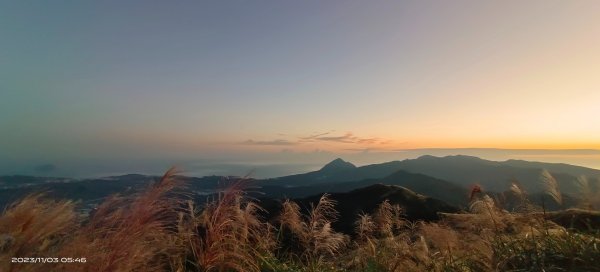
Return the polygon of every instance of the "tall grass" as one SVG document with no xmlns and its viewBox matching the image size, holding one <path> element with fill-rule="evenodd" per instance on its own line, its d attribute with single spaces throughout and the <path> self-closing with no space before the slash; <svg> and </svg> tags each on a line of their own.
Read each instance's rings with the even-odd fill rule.
<svg viewBox="0 0 600 272">
<path fill-rule="evenodd" d="M 402 207 L 385 200 L 371 213 L 357 213 L 354 237 L 337 232 L 331 225 L 340 217 L 335 208 L 336 203 L 327 193 L 305 210 L 292 200 L 282 201 L 278 218 L 268 222 L 261 216 L 266 214 L 258 201 L 247 196 L 248 180 L 241 179 L 230 184 L 204 202 L 196 203 L 180 192 L 185 187 L 174 178 L 175 171 L 171 169 L 155 183 L 137 194 L 125 197 L 116 195 L 107 199 L 89 216 L 80 216 L 75 212 L 76 202 L 50 200 L 39 194 L 29 196 L 8 207 L 0 217 L 0 271 L 220 271 L 517 271 L 594 271 L 600 257 L 600 234 L 592 232 L 580 233 L 569 231 L 549 221 L 534 209 L 524 209 L 517 213 L 508 213 L 479 187 L 470 193 L 471 202 L 469 211 L 461 214 L 442 214 L 442 220 L 437 222 L 412 222 L 404 219 Z M 24 264 L 10 262 L 11 257 L 62 257 L 85 258 L 85 263 Z M 562 202 L 562 196 L 554 179 L 548 174 L 541 175 L 547 191 L 556 202 Z M 524 204 L 532 205 L 517 182 L 509 188 Z"/>
<path fill-rule="evenodd" d="M 396 235 L 404 225 L 401 214 L 403 210 L 397 205 L 391 205 L 389 201 L 385 200 L 377 208 L 372 215 L 368 214 L 360 214 L 355 223 L 355 227 L 357 238 L 354 243 L 355 250 L 350 254 L 351 258 L 349 262 L 351 268 L 366 271 L 396 271 L 402 268 L 406 269 L 409 266 L 415 267 L 414 262 L 407 263 L 406 258 L 410 253 L 410 238 L 406 235 Z M 427 251 L 426 245 L 420 250 L 414 254 L 422 253 Z"/>
<path fill-rule="evenodd" d="M 279 218 L 282 230 L 287 229 L 291 235 L 295 237 L 294 241 L 298 242 L 300 247 L 297 253 L 292 252 L 290 256 L 297 257 L 300 262 L 307 266 L 312 270 L 316 271 L 326 262 L 328 257 L 335 256 L 347 243 L 348 238 L 344 235 L 334 231 L 331 225 L 337 218 L 338 214 L 334 207 L 336 202 L 329 198 L 325 193 L 319 200 L 317 204 L 312 204 L 308 215 L 303 215 L 300 211 L 300 207 L 295 202 L 287 200 L 284 202 L 281 214 Z"/>
<path fill-rule="evenodd" d="M 179 204 L 176 198 L 168 197 L 168 192 L 180 185 L 173 179 L 174 169 L 170 169 L 160 180 L 144 191 L 132 197 L 124 197 L 114 196 L 103 202 L 85 223 L 76 216 L 73 203 L 66 201 L 55 202 L 43 199 L 42 195 L 35 195 L 27 197 L 8 208 L 0 219 L 0 232 L 12 239 L 11 244 L 0 253 L 2 257 L 2 271 L 163 271 L 167 270 L 183 271 L 182 253 L 184 249 L 183 245 L 177 238 L 177 215 Z M 10 257 L 66 257 L 86 261 L 82 263 L 60 263 L 42 264 L 13 263 L 6 259 Z"/>
<path fill-rule="evenodd" d="M 404 221 L 402 217 L 403 212 L 401 207 L 398 205 L 392 205 L 386 198 L 379 206 L 374 213 L 373 217 L 378 233 L 381 237 L 387 237 L 392 236 L 398 232 L 404 225 Z"/>
<path fill-rule="evenodd" d="M 550 196 L 557 204 L 562 205 L 563 203 L 563 198 L 556 179 L 546 170 L 544 169 L 541 174 L 540 179 L 545 189 L 546 194 Z"/>
<path fill-rule="evenodd" d="M 171 191 L 181 185 L 173 177 L 176 170 L 172 168 L 163 175 L 161 179 L 144 191 L 132 197 L 125 197 L 113 196 L 102 203 L 93 214 L 88 222 L 73 233 L 73 237 L 56 253 L 61 256 L 85 257 L 87 261 L 84 265 L 61 264 L 58 268 L 66 270 L 89 271 L 162 271 L 169 269 L 176 271 L 183 271 L 184 265 L 181 256 L 185 249 L 178 237 L 177 225 L 182 211 L 182 204 L 179 198 L 168 195 Z"/>
<path fill-rule="evenodd" d="M 594 179 L 590 179 L 585 176 L 581 176 L 577 178 L 576 184 L 579 194 L 581 200 L 579 204 L 580 208 L 591 210 L 600 208 L 600 178 Z"/>
<path fill-rule="evenodd" d="M 55 201 L 44 199 L 42 194 L 36 194 L 27 197 L 9 207 L 0 218 L 0 244 L 0 271 L 4 271 L 8 272 L 17 271 L 35 270 L 35 268 L 28 264 L 20 265 L 17 263 L 13 265 L 11 258 L 16 256 L 37 257 L 43 257 L 52 256 L 65 240 L 69 238 L 72 232 L 76 230 L 78 219 L 74 209 L 74 203 L 67 201 Z"/>
<path fill-rule="evenodd" d="M 191 227 L 192 234 L 190 240 L 193 256 L 199 270 L 204 271 L 260 271 L 260 260 L 268 256 L 273 246 L 271 238 L 272 226 L 259 220 L 258 213 L 263 209 L 255 203 L 245 198 L 243 189 L 246 182 L 242 179 L 232 184 L 223 191 L 219 192 L 217 198 L 207 202 L 206 206 L 201 211 L 197 211 L 194 207 L 190 205 Z"/>
</svg>

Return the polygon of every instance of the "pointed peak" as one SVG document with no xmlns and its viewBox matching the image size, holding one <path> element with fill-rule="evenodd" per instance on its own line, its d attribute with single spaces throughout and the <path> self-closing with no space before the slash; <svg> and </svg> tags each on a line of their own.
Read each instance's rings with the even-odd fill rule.
<svg viewBox="0 0 600 272">
<path fill-rule="evenodd" d="M 320 171 L 329 171 L 327 172 L 334 171 L 338 171 L 343 170 L 352 169 L 356 168 L 356 166 L 349 162 L 345 161 L 340 158 L 338 158 L 334 160 L 325 165 Z"/>
<path fill-rule="evenodd" d="M 332 161 L 329 163 L 347 163 L 347 162 L 340 158 L 337 158 Z"/>
</svg>

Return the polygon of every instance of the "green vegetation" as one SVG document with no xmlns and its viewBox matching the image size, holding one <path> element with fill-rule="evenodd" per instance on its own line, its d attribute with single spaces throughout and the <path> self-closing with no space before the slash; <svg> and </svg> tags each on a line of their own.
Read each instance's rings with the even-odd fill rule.
<svg viewBox="0 0 600 272">
<path fill-rule="evenodd" d="M 565 228 L 551 221 L 559 212 L 547 213 L 540 207 L 534 207 L 518 184 L 513 184 L 512 192 L 522 199 L 523 209 L 511 213 L 499 207 L 499 203 L 479 189 L 473 191 L 468 213 L 442 213 L 438 222 L 406 221 L 404 208 L 384 200 L 372 214 L 361 214 L 356 220 L 354 234 L 339 233 L 331 226 L 339 217 L 335 202 L 326 193 L 304 212 L 300 205 L 290 200 L 283 202 L 279 215 L 272 220 L 264 220 L 265 212 L 258 203 L 245 194 L 246 181 L 241 180 L 229 186 L 200 206 L 175 193 L 182 186 L 169 170 L 158 182 L 139 194 L 122 197 L 116 196 L 106 199 L 91 215 L 77 215 L 74 202 L 49 200 L 41 195 L 32 195 L 15 203 L 5 210 L 0 219 L 0 271 L 282 271 L 587 271 L 597 271 L 600 260 L 600 233 L 595 229 L 578 230 Z M 12 262 L 12 257 L 62 257 L 85 258 L 85 263 L 28 263 Z M 549 173 L 544 180 L 548 194 L 557 202 L 562 200 L 555 181 Z M 593 216 L 598 212 L 587 210 L 578 211 Z"/>
</svg>

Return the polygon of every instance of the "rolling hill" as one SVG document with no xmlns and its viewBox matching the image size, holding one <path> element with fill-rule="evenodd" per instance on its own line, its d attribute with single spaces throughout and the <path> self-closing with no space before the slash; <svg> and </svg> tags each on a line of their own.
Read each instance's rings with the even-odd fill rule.
<svg viewBox="0 0 600 272">
<path fill-rule="evenodd" d="M 559 164 L 519 161 L 511 160 L 502 162 L 486 160 L 475 157 L 459 155 L 455 156 L 437 157 L 427 155 L 414 159 L 409 159 L 401 161 L 394 161 L 378 164 L 374 164 L 358 167 L 341 167 L 334 171 L 324 171 L 323 169 L 303 174 L 294 175 L 265 180 L 265 184 L 278 184 L 282 186 L 313 186 L 317 184 L 338 183 L 371 179 L 381 179 L 401 170 L 425 175 L 450 182 L 462 187 L 467 188 L 473 184 L 479 184 L 485 189 L 491 191 L 503 191 L 509 188 L 510 181 L 517 180 L 529 193 L 539 193 L 544 189 L 540 184 L 540 177 L 543 170 L 547 169 L 556 179 L 562 192 L 567 193 L 576 193 L 578 189 L 576 185 L 577 176 L 586 175 L 593 180 L 597 180 L 600 176 L 600 170 L 564 164 Z M 340 164 L 340 159 L 336 159 L 336 164 Z"/>
<path fill-rule="evenodd" d="M 348 192 L 357 189 L 379 184 L 402 186 L 419 194 L 430 196 L 458 206 L 464 206 L 468 201 L 468 190 L 462 187 L 446 181 L 421 174 L 410 173 L 402 170 L 400 170 L 386 177 L 379 179 L 368 179 L 357 181 L 330 183 L 325 183 L 294 187 L 274 185 L 276 184 L 263 185 L 259 190 L 267 195 L 265 196 L 283 198 L 300 198 L 325 192 L 332 193 L 337 193 Z"/>
</svg>

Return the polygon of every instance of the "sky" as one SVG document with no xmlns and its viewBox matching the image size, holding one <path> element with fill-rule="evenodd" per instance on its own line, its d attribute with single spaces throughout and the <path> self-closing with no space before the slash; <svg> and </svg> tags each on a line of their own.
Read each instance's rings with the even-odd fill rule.
<svg viewBox="0 0 600 272">
<path fill-rule="evenodd" d="M 364 163 L 391 158 L 403 158 L 408 150 L 448 150 L 448 154 L 471 152 L 469 148 L 493 148 L 493 153 L 477 151 L 474 155 L 493 158 L 519 157 L 547 161 L 560 161 L 600 168 L 600 114 L 600 24 L 599 1 L 456 1 L 2 1 L 0 10 L 0 174 L 59 168 L 69 175 L 101 168 L 104 173 L 127 171 L 155 171 L 168 164 L 207 165 L 283 164 L 316 165 L 341 155 Z M 497 150 L 509 150 L 496 156 Z"/>
</svg>

